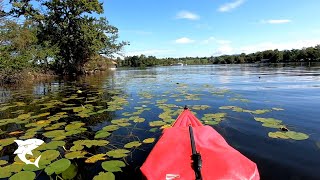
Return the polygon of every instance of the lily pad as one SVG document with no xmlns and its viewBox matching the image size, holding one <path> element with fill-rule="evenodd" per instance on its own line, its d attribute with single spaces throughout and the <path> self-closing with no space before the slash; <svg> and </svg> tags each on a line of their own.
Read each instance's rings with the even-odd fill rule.
<svg viewBox="0 0 320 180">
<path fill-rule="evenodd" d="M 33 172 L 27 171 L 21 171 L 23 172 L 19 172 L 13 175 L 13 176 L 8 179 L 11 180 L 22 180 L 20 179 L 27 180 L 33 180 L 36 176 L 37 175 Z"/>
<path fill-rule="evenodd" d="M 124 162 L 122 161 L 117 160 L 113 160 L 111 161 L 106 161 L 101 164 L 102 168 L 107 171 L 110 172 L 119 172 L 123 171 L 121 169 L 121 167 L 125 167 L 126 166 Z"/>
<path fill-rule="evenodd" d="M 74 178 L 77 174 L 78 170 L 77 166 L 76 166 L 73 164 L 71 164 L 66 170 L 62 172 L 62 175 L 63 179 L 68 180 L 70 180 Z"/>
<path fill-rule="evenodd" d="M 84 161 L 86 162 L 84 163 L 95 163 L 100 160 L 105 160 L 106 158 L 105 159 L 106 154 L 98 154 L 96 155 L 95 155 L 91 157 L 90 157 Z"/>
<path fill-rule="evenodd" d="M 135 141 L 128 143 L 124 145 L 125 148 L 129 148 L 138 147 L 142 144 L 138 141 Z"/>
<path fill-rule="evenodd" d="M 100 172 L 98 175 L 94 176 L 93 180 L 115 180 L 115 175 L 113 173 L 109 172 Z"/>
<path fill-rule="evenodd" d="M 80 151 L 85 147 L 83 146 L 78 144 L 73 146 L 70 148 L 70 151 Z"/>
<path fill-rule="evenodd" d="M 276 132 L 269 132 L 268 135 L 269 137 L 274 138 L 289 139 L 289 138 L 295 140 L 304 140 L 309 138 L 310 137 L 306 134 L 298 132 L 292 131 L 284 132 L 278 131 Z"/>
<path fill-rule="evenodd" d="M 0 160 L 0 166 L 3 165 L 7 164 L 8 162 L 4 160 Z"/>
<path fill-rule="evenodd" d="M 69 167 L 71 164 L 70 160 L 66 159 L 64 159 L 64 158 L 54 162 L 47 167 L 46 166 L 45 171 L 49 176 L 53 174 L 53 173 L 58 174 L 62 173 L 64 171 L 69 168 Z"/>
<path fill-rule="evenodd" d="M 151 127 L 162 126 L 166 124 L 165 122 L 161 121 L 151 121 L 153 122 L 149 122 L 149 124 Z"/>
<path fill-rule="evenodd" d="M 137 118 L 133 120 L 135 123 L 141 123 L 145 121 L 145 119 L 143 118 Z"/>
<path fill-rule="evenodd" d="M 102 130 L 95 133 L 97 134 L 93 137 L 96 139 L 104 138 L 109 136 L 110 134 L 111 136 L 111 133 L 107 131 Z"/>
<path fill-rule="evenodd" d="M 116 150 L 112 150 L 106 153 L 106 155 L 111 156 L 109 157 L 119 158 L 126 157 L 130 151 L 129 151 L 125 149 L 118 149 Z"/>
<path fill-rule="evenodd" d="M 65 128 L 66 131 L 69 131 L 78 129 L 86 124 L 84 123 L 80 122 L 78 123 L 74 123 L 68 124 Z"/>
<path fill-rule="evenodd" d="M 44 136 L 49 138 L 53 138 L 61 136 L 64 136 L 65 135 L 65 131 L 63 130 L 52 130 L 54 131 L 50 131 L 43 133 Z"/>
<path fill-rule="evenodd" d="M 61 147 L 65 145 L 65 142 L 63 141 L 52 141 L 47 144 L 45 144 L 45 149 L 54 149 L 52 150 L 59 148 L 57 147 Z"/>
<path fill-rule="evenodd" d="M 42 161 L 46 160 L 51 161 L 55 160 L 60 156 L 60 152 L 56 150 L 48 150 L 44 151 L 42 154 L 41 152 L 41 157 L 40 162 L 41 164 L 41 160 Z"/>
<path fill-rule="evenodd" d="M 143 143 L 153 143 L 155 140 L 155 138 L 148 138 L 144 140 L 143 139 Z"/>
<path fill-rule="evenodd" d="M 73 152 L 67 153 L 65 154 L 65 158 L 70 159 L 75 159 L 78 158 L 76 159 L 81 158 L 85 158 L 85 155 L 88 153 L 84 151 L 75 151 Z"/>
<path fill-rule="evenodd" d="M 86 147 L 91 148 L 93 146 L 105 146 L 110 143 L 108 142 L 110 141 L 102 140 L 79 140 L 72 142 L 76 145 L 88 146 Z"/>
<path fill-rule="evenodd" d="M 111 132 L 116 130 L 120 128 L 119 127 L 118 125 L 107 125 L 109 126 L 105 126 L 103 129 L 103 130 Z"/>
</svg>

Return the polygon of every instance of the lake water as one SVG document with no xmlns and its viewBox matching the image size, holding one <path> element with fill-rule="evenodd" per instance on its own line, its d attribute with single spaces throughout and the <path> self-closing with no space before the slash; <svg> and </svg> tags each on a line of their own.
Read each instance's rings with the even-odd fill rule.
<svg viewBox="0 0 320 180">
<path fill-rule="evenodd" d="M 116 179 L 141 179 L 139 169 L 155 143 L 142 143 L 145 138 L 158 138 L 161 134 L 161 126 L 169 124 L 175 119 L 182 108 L 187 104 L 205 124 L 209 124 L 225 138 L 228 143 L 257 164 L 261 175 L 261 179 L 286 179 L 290 180 L 307 179 L 320 179 L 320 65 L 288 65 L 284 64 L 267 66 L 256 65 L 221 65 L 158 67 L 143 69 L 121 69 L 98 75 L 80 78 L 76 80 L 56 80 L 26 85 L 22 87 L 9 88 L 1 87 L 0 112 L 0 139 L 9 139 L 7 144 L 0 140 L 0 159 L 9 162 L 0 167 L 6 169 L 7 174 L 0 172 L 0 176 L 5 178 L 22 171 L 34 171 L 38 179 L 48 179 L 47 168 L 53 162 L 62 158 L 68 159 L 75 167 L 76 179 L 90 179 L 102 172 L 106 172 L 101 163 L 106 161 L 117 160 L 123 161 L 126 165 L 121 172 L 114 172 Z M 12 152 L 18 147 L 12 142 L 14 138 L 19 139 L 27 139 L 33 137 L 42 139 L 47 143 L 54 141 L 66 143 L 52 147 L 47 146 L 38 150 L 39 154 L 49 150 L 56 151 L 60 155 L 47 162 L 43 162 L 42 170 L 28 168 L 18 162 Z M 278 132 L 280 125 L 287 128 L 291 131 L 305 134 L 303 140 L 285 139 L 269 137 L 269 132 Z M 282 121 L 273 127 L 265 127 L 257 118 L 272 118 Z M 82 149 L 71 150 L 78 140 L 98 140 L 91 148 L 82 143 Z M 210 120 L 203 119 L 205 114 L 226 113 L 223 118 Z M 86 163 L 85 160 L 92 156 L 106 153 L 108 154 L 95 163 Z M 107 153 L 117 149 L 125 149 L 129 152 L 120 157 L 113 156 Z M 107 132 L 99 131 L 108 125 L 116 125 Z M 81 155 L 65 156 L 66 153 L 79 152 L 86 152 Z M 149 125 L 154 121 L 161 122 L 159 126 Z M 129 142 L 137 142 L 136 147 L 129 147 Z M 60 178 L 66 176 L 58 173 Z M 99 132 L 104 134 L 98 137 Z M 102 144 L 108 141 L 107 145 Z"/>
</svg>

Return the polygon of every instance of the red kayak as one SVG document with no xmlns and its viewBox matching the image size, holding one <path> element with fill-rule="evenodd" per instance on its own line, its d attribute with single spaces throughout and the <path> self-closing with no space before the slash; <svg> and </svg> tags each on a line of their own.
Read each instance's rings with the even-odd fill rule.
<svg viewBox="0 0 320 180">
<path fill-rule="evenodd" d="M 210 126 L 204 126 L 187 108 L 179 115 L 172 128 L 165 129 L 161 137 L 153 149 L 140 169 L 145 178 L 149 180 L 197 180 L 195 179 L 210 180 L 220 179 L 227 180 L 246 180 L 244 179 L 255 180 L 260 179 L 258 170 L 256 164 L 229 145 L 221 135 Z"/>
</svg>

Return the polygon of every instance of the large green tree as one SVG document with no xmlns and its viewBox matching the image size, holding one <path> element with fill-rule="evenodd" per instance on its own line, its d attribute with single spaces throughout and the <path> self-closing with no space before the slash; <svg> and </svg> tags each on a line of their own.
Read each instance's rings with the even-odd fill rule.
<svg viewBox="0 0 320 180">
<path fill-rule="evenodd" d="M 103 12 L 103 5 L 97 0 L 15 0 L 10 0 L 13 6 L 13 7 L 10 13 L 18 17 L 23 16 L 27 19 L 37 23 L 39 30 L 38 28 L 37 36 L 40 42 L 49 42 L 50 45 L 58 47 L 58 58 L 55 58 L 53 64 L 58 73 L 65 74 L 80 74 L 84 73 L 84 68 L 85 63 L 98 54 L 103 55 L 110 55 L 114 53 L 119 52 L 126 42 L 118 42 L 118 30 L 116 27 L 109 25 L 105 17 L 99 17 Z"/>
</svg>

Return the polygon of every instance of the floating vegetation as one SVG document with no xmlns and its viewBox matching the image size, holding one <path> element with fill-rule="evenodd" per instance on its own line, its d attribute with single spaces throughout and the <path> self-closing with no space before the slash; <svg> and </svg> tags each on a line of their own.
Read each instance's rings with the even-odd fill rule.
<svg viewBox="0 0 320 180">
<path fill-rule="evenodd" d="M 219 108 L 219 109 L 226 110 L 231 110 L 235 112 L 245 112 L 255 114 L 264 114 L 268 112 L 271 112 L 271 110 L 265 109 L 251 110 L 247 110 L 240 107 L 234 106 L 222 106 L 220 107 Z"/>
<path fill-rule="evenodd" d="M 255 120 L 259 122 L 262 122 L 263 123 L 262 126 L 272 128 L 277 128 L 279 129 L 285 126 L 283 125 L 281 120 L 279 120 L 272 118 L 264 118 L 254 117 Z"/>
<path fill-rule="evenodd" d="M 241 98 L 231 98 L 228 100 L 233 101 L 240 101 L 246 103 L 251 102 L 247 99 Z"/>
<path fill-rule="evenodd" d="M 107 155 L 114 158 L 122 158 L 128 156 L 128 153 L 131 152 L 125 149 L 117 149 L 115 150 L 109 151 L 105 154 Z"/>
<path fill-rule="evenodd" d="M 126 166 L 124 162 L 122 161 L 117 160 L 113 160 L 111 161 L 106 161 L 101 164 L 102 168 L 107 171 L 110 172 L 117 172 L 122 171 L 121 168 Z"/>
<path fill-rule="evenodd" d="M 113 173 L 109 172 L 100 172 L 98 175 L 93 178 L 93 180 L 115 180 L 115 175 Z"/>
<path fill-rule="evenodd" d="M 23 171 L 19 172 L 15 174 L 11 177 L 10 176 L 10 180 L 22 180 L 20 179 L 27 180 L 33 180 L 36 176 L 37 175 L 33 172 L 27 171 Z"/>
<path fill-rule="evenodd" d="M 149 124 L 151 127 L 162 126 L 166 124 L 165 122 L 161 121 L 151 121 L 153 122 L 149 122 Z"/>
<path fill-rule="evenodd" d="M 306 134 L 298 132 L 292 131 L 284 132 L 279 131 L 275 132 L 269 132 L 268 135 L 269 137 L 274 138 L 286 139 L 301 140 L 305 140 L 309 138 L 310 137 Z"/>
<path fill-rule="evenodd" d="M 148 138 L 144 140 L 143 139 L 143 143 L 148 143 L 146 144 L 150 143 L 153 143 L 155 140 L 155 138 Z"/>
<path fill-rule="evenodd" d="M 227 114 L 225 113 L 216 113 L 214 114 L 204 114 L 204 117 L 200 120 L 203 120 L 205 124 L 210 125 L 214 125 L 218 124 L 223 120 L 224 120 Z"/>
<path fill-rule="evenodd" d="M 68 169 L 71 164 L 70 160 L 66 159 L 64 159 L 64 158 L 54 162 L 45 168 L 45 172 L 49 175 L 51 175 L 55 173 L 55 174 L 59 174 L 63 172 Z"/>
<path fill-rule="evenodd" d="M 85 163 L 95 163 L 100 160 L 105 160 L 106 158 L 105 159 L 106 154 L 97 154 L 93 156 L 92 156 L 85 160 Z"/>
<path fill-rule="evenodd" d="M 207 105 L 195 105 L 190 108 L 193 110 L 205 110 L 211 107 Z"/>
<path fill-rule="evenodd" d="M 85 158 L 85 155 L 88 153 L 84 151 L 73 151 L 75 152 L 70 152 L 66 154 L 65 153 L 65 158 L 70 159 L 75 159 L 78 158 L 76 159 L 81 158 Z M 81 147 L 83 147 L 82 145 Z"/>
<path fill-rule="evenodd" d="M 130 142 L 124 145 L 125 148 L 129 148 L 130 149 L 134 147 L 138 147 L 143 143 L 141 143 L 138 141 L 132 141 L 134 142 Z"/>
</svg>

